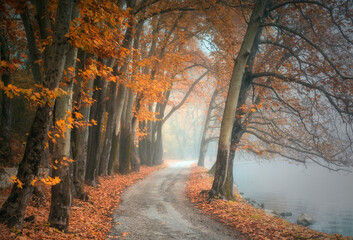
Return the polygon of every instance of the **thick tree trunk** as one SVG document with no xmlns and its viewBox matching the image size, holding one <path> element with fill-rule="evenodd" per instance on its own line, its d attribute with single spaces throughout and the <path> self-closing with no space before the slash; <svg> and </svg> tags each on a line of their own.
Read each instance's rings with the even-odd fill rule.
<svg viewBox="0 0 353 240">
<path fill-rule="evenodd" d="M 140 123 L 141 132 L 145 127 L 146 129 L 146 135 L 143 139 L 139 141 L 139 147 L 138 152 L 139 150 L 139 155 L 141 162 L 141 164 L 149 166 L 151 166 L 153 165 L 152 160 L 152 130 L 151 132 L 152 126 L 152 122 L 148 120 L 147 120 L 142 124 Z"/>
<path fill-rule="evenodd" d="M 118 161 L 118 157 L 119 139 L 119 134 L 120 133 L 116 134 L 116 129 L 114 129 L 112 144 L 111 152 L 109 157 L 108 172 L 109 175 L 113 175 L 114 173 L 118 173 L 118 169 L 119 165 Z"/>
<path fill-rule="evenodd" d="M 143 165 L 147 165 L 147 159 L 145 147 L 145 140 L 147 136 L 140 140 L 139 141 L 138 153 L 139 155 L 141 164 Z M 145 131 L 147 124 L 146 126 L 147 121 L 145 120 L 140 122 L 139 123 L 139 131 L 141 131 L 141 132 Z"/>
<path fill-rule="evenodd" d="M 125 104 L 123 114 L 121 121 L 120 139 L 119 141 L 120 145 L 119 152 L 119 173 L 122 174 L 126 174 L 130 173 L 131 167 L 132 152 L 131 145 L 133 141 L 131 131 L 132 125 L 131 127 L 132 113 L 133 105 L 135 97 L 134 93 L 130 90 L 128 90 L 128 92 L 127 96 L 128 100 Z"/>
<path fill-rule="evenodd" d="M 115 165 L 116 166 L 117 159 L 119 146 L 118 147 L 120 135 L 118 138 L 121 119 L 124 103 L 126 96 L 127 89 L 125 85 L 120 83 L 118 87 L 116 85 L 112 87 L 115 89 L 114 95 L 112 92 L 113 98 L 111 108 L 111 113 L 108 120 L 107 132 L 104 144 L 101 169 L 102 174 L 105 175 L 109 172 L 111 173 L 113 172 L 111 168 Z M 130 49 L 133 37 L 133 29 L 134 25 L 133 18 L 129 18 L 129 26 L 126 31 L 122 44 L 122 47 L 126 49 Z M 128 68 L 128 64 L 130 59 L 130 54 L 125 61 L 125 62 L 118 72 L 119 75 L 126 73 Z M 135 8 L 136 0 L 127 1 L 127 6 L 132 9 Z"/>
<path fill-rule="evenodd" d="M 207 133 L 209 129 L 209 127 L 211 116 L 212 111 L 214 108 L 215 101 L 217 94 L 218 96 L 218 91 L 219 90 L 215 89 L 212 95 L 207 112 L 205 122 L 202 136 L 200 146 L 200 150 L 198 162 L 198 166 L 200 166 L 204 167 L 205 155 L 206 155 L 208 143 L 207 138 Z"/>
<path fill-rule="evenodd" d="M 62 231 L 67 231 L 69 223 L 70 210 L 71 206 L 72 199 L 71 188 L 71 178 L 69 168 L 70 167 L 59 163 L 59 165 L 57 165 L 57 169 L 52 169 L 52 173 L 54 177 L 56 176 L 60 177 L 61 181 L 57 184 L 51 187 L 51 205 L 50 209 L 49 220 L 50 226 Z"/>
<path fill-rule="evenodd" d="M 41 156 L 44 150 L 47 134 L 52 113 L 52 107 L 48 105 L 38 107 L 33 125 L 32 126 L 27 142 L 26 149 L 22 160 L 19 165 L 17 177 L 24 185 L 22 188 L 17 187 L 16 185 L 13 187 L 9 197 L 3 205 L 0 211 L 0 221 L 5 223 L 10 226 L 15 226 L 22 228 L 24 214 L 33 190 L 32 181 L 38 173 Z"/>
<path fill-rule="evenodd" d="M 119 158 L 118 160 L 119 152 L 119 146 L 120 134 L 119 136 L 122 114 L 126 97 L 127 93 L 127 89 L 123 84 L 119 84 L 116 102 L 116 110 L 115 108 L 116 114 L 116 120 L 114 124 L 114 133 L 112 137 L 113 138 L 112 143 L 111 152 L 109 156 L 108 172 L 111 173 L 108 175 L 111 175 L 118 172 L 119 163 Z"/>
<path fill-rule="evenodd" d="M 243 42 L 236 60 L 234 66 L 227 97 L 221 126 L 217 157 L 215 177 L 212 187 L 213 195 L 215 195 L 229 199 L 234 198 L 231 194 L 233 186 L 233 182 L 230 182 L 229 173 L 230 162 L 229 161 L 229 153 L 231 146 L 231 134 L 241 85 L 246 66 L 256 35 L 261 23 L 261 19 L 265 9 L 267 1 L 257 0 L 254 7 Z"/>
<path fill-rule="evenodd" d="M 8 166 L 12 166 L 12 153 L 10 144 L 11 126 L 11 99 L 6 95 L 4 91 L 2 91 L 1 114 L 0 137 L 0 161 L 4 164 Z M 0 48 L 0 60 L 9 63 L 11 62 L 10 51 L 7 38 L 4 30 L 0 27 L 0 43 L 1 41 Z M 5 87 L 9 85 L 11 81 L 11 77 L 10 70 L 8 69 L 2 73 L 1 79 Z"/>
<path fill-rule="evenodd" d="M 107 107 L 109 115 L 107 126 L 107 130 L 105 140 L 100 167 L 100 175 L 108 175 L 108 168 L 112 145 L 114 129 L 116 121 L 117 115 L 120 115 L 119 103 L 117 101 L 119 92 L 124 95 L 125 87 L 121 83 L 120 87 L 123 88 L 118 92 L 117 86 L 116 82 L 112 83 L 111 96 L 111 101 L 108 102 Z M 123 43 L 123 48 L 130 48 L 132 40 L 132 25 L 127 31 L 124 38 Z M 139 39 L 142 28 L 142 23 L 137 28 L 136 35 L 134 41 L 134 49 L 138 50 L 139 44 Z M 139 159 L 137 159 L 137 155 L 135 152 L 136 146 L 132 145 L 133 154 L 134 158 L 133 157 L 133 162 L 138 163 L 138 168 L 137 166 L 134 168 L 139 169 Z M 126 73 L 128 66 L 129 56 L 124 65 L 120 68 L 119 74 Z M 131 137 L 134 139 L 134 136 Z M 118 110 L 117 106 L 118 104 Z"/>
<path fill-rule="evenodd" d="M 146 153 L 147 157 L 146 161 L 148 166 L 152 166 L 153 164 L 153 138 L 152 136 L 153 132 L 152 130 L 154 125 L 152 121 L 147 121 L 147 133 L 145 145 Z M 152 108 L 151 109 L 152 111 Z"/>
<path fill-rule="evenodd" d="M 119 150 L 119 173 L 122 174 L 128 174 L 130 173 L 131 155 L 131 149 L 130 145 L 131 143 L 130 134 L 130 130 L 127 126 L 123 125 L 122 126 L 120 133 L 120 138 L 119 143 L 120 141 Z"/>
<path fill-rule="evenodd" d="M 109 84 L 110 93 L 109 100 L 107 103 L 106 108 L 108 112 L 108 119 L 106 129 L 103 151 L 102 152 L 101 159 L 99 167 L 99 175 L 104 175 L 105 177 L 108 173 L 108 168 L 109 160 L 111 152 L 114 130 L 116 119 L 117 114 L 116 113 L 116 109 L 115 105 L 118 91 L 117 88 L 117 82 L 113 82 Z"/>
<path fill-rule="evenodd" d="M 162 131 L 162 124 L 158 123 L 156 123 L 157 127 L 156 136 L 153 147 L 153 165 L 159 165 L 163 163 L 163 148 Z"/>
<path fill-rule="evenodd" d="M 39 168 L 41 157 L 45 147 L 45 143 L 52 114 L 53 104 L 49 102 L 46 104 L 38 107 L 33 124 L 31 128 L 23 158 L 19 166 L 17 177 L 23 184 L 22 189 L 15 186 L 13 187 L 9 197 L 3 205 L 0 211 L 0 221 L 5 223 L 10 226 L 22 227 L 24 214 L 33 190 L 32 182 L 37 174 Z M 66 48 L 67 38 L 64 36 L 68 33 L 73 4 L 73 1 L 67 0 L 60 0 L 58 4 L 54 29 L 54 34 L 53 43 L 49 48 L 50 57 L 44 64 L 45 73 L 44 76 L 44 86 L 49 88 L 51 90 L 57 88 L 62 77 L 66 56 Z M 26 22 L 27 25 L 31 23 Z"/>
<path fill-rule="evenodd" d="M 132 138 L 131 145 L 132 158 L 131 161 L 131 167 L 132 171 L 137 172 L 141 171 L 140 170 L 140 167 L 141 161 L 139 157 L 138 151 L 136 145 L 137 144 L 136 137 L 136 132 L 138 120 L 137 120 L 136 116 L 132 116 L 131 127 L 131 140 Z M 141 100 L 141 96 L 139 93 L 136 97 L 136 101 L 135 108 L 136 114 L 138 113 L 140 109 Z"/>
<path fill-rule="evenodd" d="M 88 151 L 85 180 L 86 184 L 92 186 L 97 187 L 97 181 L 100 156 L 100 151 L 102 136 L 101 130 L 103 126 L 103 121 L 105 110 L 105 102 L 107 87 L 108 83 L 106 79 L 99 77 L 97 77 L 94 82 L 94 89 L 98 89 L 93 94 L 93 98 L 96 102 L 91 106 L 90 117 L 90 121 L 95 120 L 97 124 L 90 126 L 89 130 Z"/>
<path fill-rule="evenodd" d="M 137 172 L 141 171 L 140 170 L 141 161 L 139 157 L 138 150 L 136 145 L 137 145 L 136 133 L 138 122 L 136 115 L 139 114 L 140 110 L 143 93 L 137 93 L 136 97 L 135 98 L 135 113 L 132 113 L 131 128 L 131 154 L 132 152 L 131 159 L 131 167 L 132 171 Z M 141 23 L 137 25 L 136 30 L 136 34 L 135 34 L 133 47 L 134 51 L 135 51 L 139 50 L 140 46 L 140 38 L 143 27 L 143 23 Z M 134 54 L 133 57 L 133 63 L 138 62 L 138 61 L 140 57 L 138 54 Z M 133 70 L 133 75 L 141 72 L 141 68 L 135 68 L 134 72 Z"/>
<path fill-rule="evenodd" d="M 132 126 L 131 137 L 131 144 L 130 149 L 131 147 L 131 170 L 135 172 L 139 172 L 140 170 L 140 158 L 139 158 L 137 149 L 135 141 L 135 135 L 133 131 L 133 127 Z"/>
<path fill-rule="evenodd" d="M 99 167 L 103 145 L 104 144 L 102 130 L 105 111 L 105 104 L 107 92 L 108 81 L 104 78 L 97 77 L 94 82 L 94 89 L 98 89 L 93 94 L 93 98 L 95 102 L 91 108 L 90 117 L 90 121 L 94 120 L 98 123 L 90 127 L 89 130 L 88 151 L 86 173 L 85 180 L 86 184 L 97 187 L 98 175 Z M 104 61 L 108 67 L 112 68 L 115 63 L 115 59 L 108 59 L 110 60 Z"/>
<path fill-rule="evenodd" d="M 141 129 L 143 132 L 144 127 L 146 127 L 146 137 L 139 141 L 139 154 L 141 161 L 141 163 L 148 166 L 152 166 L 153 165 L 152 158 L 153 151 L 152 146 L 152 134 L 153 125 L 152 121 L 146 120 L 143 125 L 139 126 L 139 127 L 143 128 Z M 151 105 L 147 107 L 149 108 L 149 111 L 152 111 L 153 107 Z"/>
<path fill-rule="evenodd" d="M 83 126 L 81 127 L 75 127 L 72 132 L 71 139 L 71 144 L 73 160 L 73 179 L 74 197 L 83 200 L 87 200 L 88 198 L 87 194 L 84 191 L 85 177 L 88 146 L 89 126 Z M 76 111 L 82 115 L 81 121 L 85 122 L 89 122 L 90 110 L 90 106 L 85 104 L 81 102 L 81 91 L 84 89 L 88 89 L 89 93 L 89 98 L 93 97 L 92 96 L 92 91 L 89 89 L 92 89 L 94 80 L 92 78 L 88 83 L 84 83 L 81 79 L 74 87 L 74 100 L 76 103 Z M 80 60 L 77 64 L 77 69 L 83 69 L 86 55 L 83 51 L 79 51 L 78 57 Z"/>
<path fill-rule="evenodd" d="M 61 136 L 54 145 L 52 156 L 54 161 L 58 161 L 59 163 L 54 165 L 52 172 L 52 176 L 53 178 L 57 177 L 62 180 L 57 184 L 51 187 L 51 202 L 49 220 L 50 226 L 58 229 L 64 231 L 68 229 L 72 195 L 71 184 L 71 176 L 68 162 L 64 160 L 72 158 L 70 153 L 71 137 L 71 129 L 68 125 L 64 136 Z M 66 118 L 70 117 L 72 108 L 72 98 L 73 82 L 72 75 L 68 69 L 66 75 L 66 85 L 62 87 L 63 91 L 69 93 L 59 97 L 56 101 L 54 115 L 54 121 L 63 120 L 67 122 Z M 76 68 L 77 49 L 70 45 L 67 55 L 65 69 Z M 77 12 L 74 10 L 73 16 L 77 17 Z"/>
</svg>

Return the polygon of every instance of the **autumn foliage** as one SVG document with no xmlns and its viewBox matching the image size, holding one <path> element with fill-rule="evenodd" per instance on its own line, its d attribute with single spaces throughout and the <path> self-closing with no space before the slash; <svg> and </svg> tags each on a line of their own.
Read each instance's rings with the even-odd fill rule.
<svg viewBox="0 0 353 240">
<path fill-rule="evenodd" d="M 208 195 L 200 192 L 210 189 L 212 185 L 213 177 L 207 173 L 207 169 L 200 167 L 193 167 L 187 183 L 187 195 L 192 203 L 199 209 L 206 214 L 211 216 L 228 226 L 242 233 L 244 239 L 329 239 L 353 239 L 349 237 L 345 238 L 339 235 L 331 235 L 313 230 L 305 227 L 290 223 L 278 217 L 273 217 L 265 214 L 264 210 L 255 208 L 248 204 L 240 195 L 236 194 L 236 201 L 228 201 L 220 199 L 214 200 L 216 199 L 209 200 Z"/>
<path fill-rule="evenodd" d="M 75 199 L 71 210 L 70 221 L 70 225 L 67 233 L 64 233 L 54 228 L 49 227 L 48 220 L 50 201 L 50 186 L 43 184 L 41 185 L 45 193 L 45 199 L 44 204 L 38 207 L 35 198 L 32 198 L 26 212 L 26 217 L 34 216 L 34 220 L 30 222 L 25 222 L 22 232 L 14 229 L 12 230 L 1 224 L 0 227 L 0 239 L 17 239 L 21 240 L 32 239 L 105 239 L 107 235 L 112 227 L 112 215 L 121 200 L 121 195 L 124 189 L 155 171 L 165 166 L 149 167 L 142 166 L 139 173 L 134 173 L 127 175 L 116 175 L 113 177 L 99 177 L 100 187 L 96 188 L 85 185 L 85 190 L 88 194 L 91 200 L 85 201 Z M 0 191 L 0 196 L 8 195 L 10 189 Z M 1 204 L 6 199 L 0 198 Z M 128 235 L 126 233 L 122 235 Z"/>
</svg>

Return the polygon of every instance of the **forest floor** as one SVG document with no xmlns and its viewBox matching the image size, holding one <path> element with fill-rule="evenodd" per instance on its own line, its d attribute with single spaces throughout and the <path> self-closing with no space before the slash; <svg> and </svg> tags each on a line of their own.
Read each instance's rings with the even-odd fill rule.
<svg viewBox="0 0 353 240">
<path fill-rule="evenodd" d="M 29 222 L 25 222 L 22 232 L 15 229 L 10 229 L 0 223 L 0 239 L 8 240 L 57 239 L 68 239 L 72 240 L 85 239 L 106 239 L 106 237 L 112 227 L 112 216 L 114 212 L 121 200 L 121 195 L 124 189 L 142 179 L 153 172 L 167 166 L 167 163 L 161 166 L 151 167 L 141 166 L 140 173 L 132 173 L 128 175 L 116 175 L 113 177 L 99 177 L 100 184 L 98 188 L 85 186 L 85 190 L 90 198 L 89 201 L 74 200 L 71 210 L 69 228 L 67 233 L 60 232 L 54 228 L 49 227 L 47 222 L 49 214 L 50 198 L 50 188 L 47 184 L 42 186 L 45 194 L 45 199 L 38 203 L 38 199 L 32 198 L 27 208 L 25 217 L 34 216 L 34 220 Z M 4 203 L 11 189 L 9 188 L 4 190 L 0 191 L 0 206 Z M 116 238 L 124 238 L 125 232 L 120 236 L 116 236 Z"/>
<path fill-rule="evenodd" d="M 353 240 L 349 237 L 345 238 L 339 235 L 331 235 L 313 230 L 309 228 L 290 223 L 280 218 L 267 215 L 264 210 L 255 208 L 245 201 L 237 193 L 235 201 L 215 200 L 210 201 L 207 192 L 203 194 L 200 192 L 211 189 L 213 180 L 213 176 L 209 174 L 207 169 L 200 167 L 193 166 L 191 169 L 191 173 L 188 179 L 186 191 L 188 196 L 191 201 L 199 210 L 217 220 L 227 226 L 241 233 L 245 239 L 249 239 L 253 240 L 260 239 L 273 239 L 277 240 L 282 239 L 298 239 L 302 240 L 307 239 L 348 239 Z"/>
<path fill-rule="evenodd" d="M 155 240 L 162 239 L 198 239 L 202 240 L 215 239 L 220 240 L 233 239 L 240 239 L 240 235 L 235 231 L 214 220 L 197 210 L 190 202 L 185 195 L 186 181 L 190 173 L 190 165 L 195 162 L 185 161 L 172 163 L 166 168 L 152 174 L 144 180 L 139 182 L 131 187 L 123 194 L 122 201 L 115 214 L 115 224 L 108 236 L 109 240 L 124 235 L 125 239 L 143 240 L 151 239 Z"/>
</svg>

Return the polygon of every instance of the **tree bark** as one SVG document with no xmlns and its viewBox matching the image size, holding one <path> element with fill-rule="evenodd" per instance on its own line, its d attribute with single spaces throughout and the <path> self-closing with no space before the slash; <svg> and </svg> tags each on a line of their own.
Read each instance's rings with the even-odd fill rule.
<svg viewBox="0 0 353 240">
<path fill-rule="evenodd" d="M 240 89 L 247 62 L 258 30 L 261 24 L 261 19 L 266 7 L 266 0 L 257 0 L 254 6 L 245 36 L 238 55 L 236 58 L 230 83 L 223 116 L 221 126 L 216 165 L 215 178 L 212 187 L 213 195 L 214 195 L 228 199 L 232 199 L 233 197 L 231 189 L 233 189 L 233 182 L 230 182 L 229 173 L 230 162 L 229 161 L 229 154 L 231 146 L 231 135 Z"/>
<path fill-rule="evenodd" d="M 212 111 L 214 108 L 215 101 L 217 94 L 218 96 L 218 91 L 219 90 L 215 89 L 212 95 L 207 112 L 202 136 L 200 146 L 200 150 L 198 162 L 198 166 L 200 166 L 204 167 L 205 156 L 207 151 L 208 142 L 206 138 L 207 137 L 207 133 L 209 129 L 210 120 Z"/>
<path fill-rule="evenodd" d="M 53 178 L 57 177 L 62 180 L 57 184 L 51 187 L 51 203 L 49 217 L 49 222 L 51 227 L 54 227 L 62 231 L 66 231 L 69 224 L 69 220 L 72 196 L 71 183 L 71 176 L 68 162 L 64 160 L 72 158 L 70 153 L 71 137 L 71 126 L 66 126 L 66 130 L 65 135 L 60 137 L 54 145 L 52 156 L 54 161 L 58 161 L 60 164 L 54 164 L 52 171 L 52 176 Z M 67 69 L 76 67 L 77 49 L 70 45 L 67 55 L 65 67 L 67 70 L 65 84 L 61 89 L 67 93 L 56 100 L 54 115 L 54 123 L 58 120 L 64 120 L 68 124 L 66 119 L 71 116 L 72 106 L 72 96 L 73 84 L 72 73 Z M 77 17 L 78 13 L 75 7 L 74 10 L 73 17 Z"/>
<path fill-rule="evenodd" d="M 131 167 L 131 161 L 132 157 L 131 146 L 132 142 L 131 127 L 132 113 L 133 105 L 135 97 L 134 93 L 130 90 L 128 90 L 127 99 L 128 99 L 126 103 L 125 104 L 123 114 L 121 121 L 120 140 L 119 139 L 120 144 L 119 155 L 119 173 L 122 174 L 126 174 L 130 173 Z"/>
<path fill-rule="evenodd" d="M 118 169 L 119 165 L 118 161 L 118 157 L 119 139 L 119 134 L 120 133 L 116 134 L 116 129 L 114 129 L 114 132 L 112 138 L 112 145 L 111 152 L 109 157 L 108 170 L 108 175 L 113 175 L 114 173 L 118 173 Z"/>
<path fill-rule="evenodd" d="M 83 126 L 81 127 L 76 127 L 72 130 L 71 139 L 71 145 L 73 160 L 73 189 L 74 197 L 83 200 L 87 200 L 88 197 L 84 190 L 87 156 L 88 146 L 89 126 Z M 93 84 L 94 80 L 92 79 L 87 82 L 82 82 L 82 79 L 78 79 L 78 83 L 74 85 L 74 101 L 76 105 L 74 110 L 83 115 L 81 121 L 87 123 L 89 122 L 90 110 L 90 106 L 86 105 L 87 104 L 81 102 L 81 91 L 84 89 L 88 89 L 89 92 L 88 97 L 91 98 L 93 94 L 91 90 L 93 88 Z M 79 50 L 78 57 L 80 60 L 77 64 L 77 70 L 84 68 L 84 64 L 87 58 L 86 53 Z"/>
<path fill-rule="evenodd" d="M 4 91 L 2 91 L 1 114 L 0 137 L 0 161 L 4 164 L 8 166 L 12 166 L 12 152 L 10 144 L 11 126 L 11 99 L 6 95 Z M 7 38 L 4 29 L 0 28 L 0 55 L 1 59 L 0 60 L 9 63 L 11 62 L 10 51 Z M 11 74 L 9 69 L 6 69 L 3 73 L 1 77 L 4 87 L 8 86 L 11 82 Z"/>
<path fill-rule="evenodd" d="M 116 102 L 115 107 L 116 105 L 116 120 L 114 124 L 114 133 L 112 137 L 113 138 L 112 143 L 111 152 L 109 156 L 109 161 L 108 172 L 110 172 L 109 176 L 113 174 L 119 172 L 114 170 L 119 168 L 119 164 L 119 159 L 118 161 L 119 151 L 119 144 L 120 134 L 119 136 L 120 129 L 120 125 L 124 106 L 124 102 L 126 98 L 127 93 L 126 95 L 127 90 L 125 86 L 123 84 L 119 84 Z"/>
<path fill-rule="evenodd" d="M 52 114 L 53 107 L 53 103 L 49 101 L 44 105 L 38 107 L 33 124 L 31 128 L 23 158 L 19 166 L 17 177 L 23 184 L 22 188 L 14 186 L 8 198 L 0 210 L 0 221 L 5 223 L 10 226 L 16 226 L 22 228 L 25 211 L 31 195 L 33 191 L 32 181 L 38 173 L 41 157 L 45 147 L 45 143 Z M 50 56 L 44 64 L 44 86 L 52 90 L 58 87 L 63 73 L 66 57 L 67 39 L 65 36 L 68 32 L 72 13 L 73 1 L 67 0 L 59 0 L 55 21 L 53 42 L 48 51 Z M 31 25 L 28 19 L 21 18 L 27 25 Z"/>
<path fill-rule="evenodd" d="M 92 186 L 97 187 L 97 180 L 99 167 L 100 155 L 100 150 L 102 138 L 102 134 L 101 130 L 103 125 L 103 121 L 105 110 L 105 101 L 108 83 L 106 79 L 99 77 L 97 77 L 94 82 L 94 89 L 97 89 L 93 94 L 94 103 L 91 107 L 90 116 L 90 121 L 95 120 L 97 124 L 90 126 L 89 130 L 88 151 L 86 170 L 85 180 L 86 184 Z"/>
<path fill-rule="evenodd" d="M 118 146 L 120 135 L 118 139 L 121 117 L 127 90 L 125 84 L 120 84 L 117 86 L 115 82 L 113 85 L 115 92 L 110 93 L 113 95 L 113 99 L 111 103 L 110 115 L 108 121 L 107 128 L 107 132 L 104 143 L 101 168 L 101 173 L 105 176 L 108 172 L 112 173 L 112 169 L 109 169 L 114 166 L 117 161 L 118 151 L 119 147 Z M 133 37 L 134 23 L 132 16 L 129 20 L 129 25 L 126 31 L 122 44 L 122 48 L 128 49 L 130 50 Z M 130 59 L 130 54 L 121 67 L 117 73 L 119 75 L 126 73 L 128 68 L 128 63 Z M 136 0 L 128 0 L 126 6 L 132 9 L 136 6 Z"/>
<path fill-rule="evenodd" d="M 165 112 L 166 107 L 170 96 L 170 91 L 167 91 L 165 95 L 165 102 L 163 103 L 159 103 L 158 102 L 156 110 L 160 113 L 159 114 L 160 121 L 157 121 L 154 125 L 153 137 L 154 136 L 156 136 L 155 139 L 153 146 L 153 165 L 159 165 L 163 163 L 163 147 L 162 130 Z"/>
<path fill-rule="evenodd" d="M 141 125 L 141 122 L 139 126 L 141 130 L 142 131 L 146 130 L 146 137 L 139 141 L 139 147 L 138 152 L 139 150 L 139 156 L 141 160 L 141 164 L 148 165 L 146 166 L 151 166 L 153 165 L 152 158 L 153 160 L 152 153 L 153 149 L 152 148 L 152 134 L 153 125 L 152 121 L 146 120 Z M 152 106 L 149 106 L 149 111 L 152 111 Z"/>
<path fill-rule="evenodd" d="M 43 79 L 43 77 L 40 68 L 41 68 L 38 62 L 41 59 L 41 55 L 38 48 L 37 49 L 36 41 L 35 32 L 34 34 L 33 26 L 30 19 L 30 12 L 28 8 L 27 3 L 24 7 L 23 11 L 21 13 L 21 17 L 26 34 L 27 43 L 29 54 L 29 58 L 31 66 L 32 74 L 35 81 L 38 84 L 42 83 Z M 42 10 L 38 8 L 37 11 L 37 19 L 41 19 L 46 16 L 39 16 L 39 12 L 43 13 L 46 10 Z M 41 6 L 45 9 L 46 5 Z M 40 6 L 36 6 L 36 7 L 40 7 Z"/>
<path fill-rule="evenodd" d="M 99 175 L 107 176 L 108 172 L 108 168 L 109 160 L 111 152 L 114 130 L 117 115 L 116 113 L 116 109 L 115 105 L 118 91 L 117 88 L 117 83 L 113 81 L 110 85 L 109 90 L 110 88 L 110 94 L 109 99 L 107 102 L 106 108 L 108 113 L 108 120 L 107 124 L 103 150 L 102 152 L 101 159 L 99 167 Z"/>
</svg>

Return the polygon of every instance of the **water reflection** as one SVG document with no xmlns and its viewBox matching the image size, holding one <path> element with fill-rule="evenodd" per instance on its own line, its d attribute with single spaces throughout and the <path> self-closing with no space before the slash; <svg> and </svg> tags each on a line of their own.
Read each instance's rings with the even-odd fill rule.
<svg viewBox="0 0 353 240">
<path fill-rule="evenodd" d="M 273 161 L 264 160 L 259 161 L 246 154 L 239 154 L 236 158 L 234 169 L 234 180 L 240 192 L 244 192 L 244 196 L 255 200 L 259 203 L 265 203 L 265 208 L 276 210 L 281 212 L 286 211 L 291 211 L 293 215 L 285 219 L 295 223 L 300 214 L 305 212 L 315 219 L 315 223 L 310 227 L 316 230 L 329 233 L 336 233 L 353 236 L 353 173 L 339 172 L 334 172 L 315 165 L 308 166 L 298 165 L 281 160 Z"/>
</svg>

